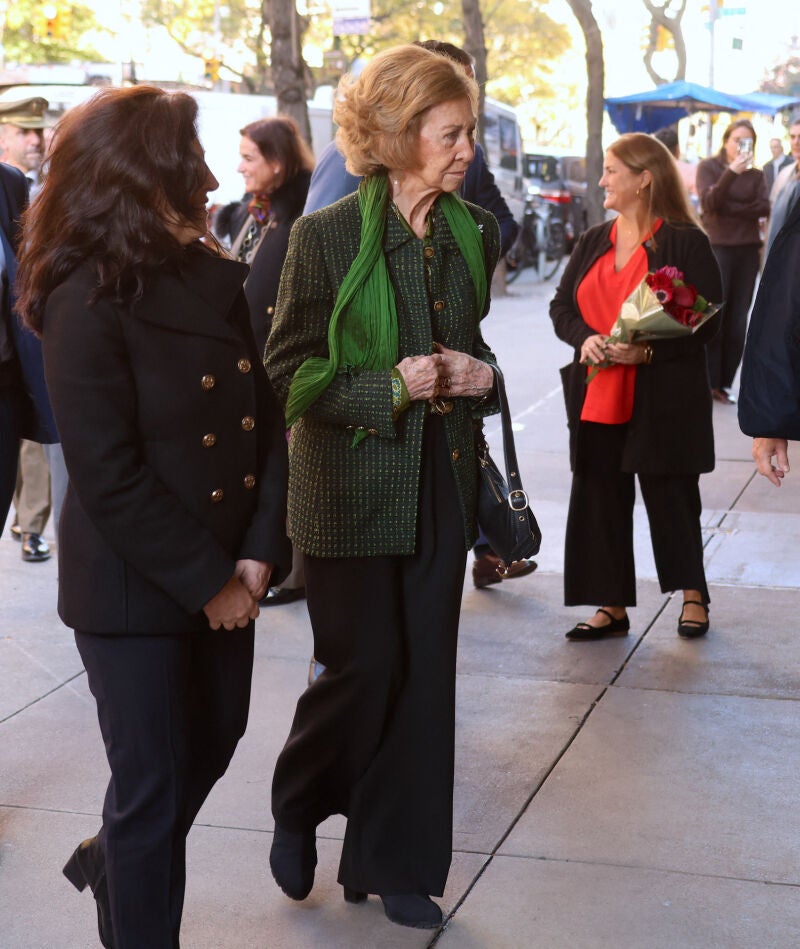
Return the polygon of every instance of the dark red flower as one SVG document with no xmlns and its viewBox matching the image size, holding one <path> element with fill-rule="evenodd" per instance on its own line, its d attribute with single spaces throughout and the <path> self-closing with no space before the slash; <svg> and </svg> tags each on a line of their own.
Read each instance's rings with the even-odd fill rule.
<svg viewBox="0 0 800 949">
<path fill-rule="evenodd" d="M 697 298 L 697 293 L 696 288 L 691 285 L 683 284 L 679 284 L 673 288 L 672 300 L 674 304 L 680 307 L 692 308 Z"/>
</svg>

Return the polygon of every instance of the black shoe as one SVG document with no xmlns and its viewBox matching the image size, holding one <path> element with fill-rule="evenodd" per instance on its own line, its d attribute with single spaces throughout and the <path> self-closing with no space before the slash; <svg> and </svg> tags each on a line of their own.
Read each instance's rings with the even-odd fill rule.
<svg viewBox="0 0 800 949">
<path fill-rule="evenodd" d="M 609 618 L 610 622 L 599 627 L 595 627 L 585 622 L 579 623 L 572 629 L 566 633 L 566 638 L 572 641 L 591 641 L 614 637 L 628 636 L 630 626 L 628 614 L 617 620 L 613 615 L 603 608 L 598 608 L 597 612 L 602 613 Z"/>
<path fill-rule="evenodd" d="M 401 925 L 414 928 L 431 929 L 439 927 L 442 923 L 443 918 L 441 908 L 428 896 L 413 894 L 401 894 L 399 895 L 381 895 L 385 914 L 391 921 Z"/>
<path fill-rule="evenodd" d="M 315 831 L 291 832 L 281 827 L 276 823 L 269 859 L 270 867 L 274 878 L 283 892 L 292 899 L 299 901 L 306 899 L 313 886 L 317 857 Z"/>
<path fill-rule="evenodd" d="M 709 629 L 709 622 L 707 617 L 706 621 L 686 620 L 683 619 L 683 608 L 682 608 L 677 630 L 680 637 L 689 639 L 701 637 L 707 633 Z M 688 604 L 692 604 L 702 606 L 706 611 L 706 616 L 708 617 L 708 607 L 703 601 L 694 600 L 684 600 L 683 607 Z"/>
<path fill-rule="evenodd" d="M 105 860 L 96 836 L 83 841 L 75 850 L 63 869 L 64 876 L 81 892 L 89 885 L 96 901 L 99 938 L 105 949 L 113 949 L 113 934 L 105 868 Z"/>
<path fill-rule="evenodd" d="M 21 529 L 18 524 L 14 524 L 10 529 L 10 531 L 12 538 L 17 541 L 21 541 L 22 537 L 22 533 Z"/>
<path fill-rule="evenodd" d="M 21 555 L 23 560 L 29 562 L 40 562 L 49 559 L 51 555 L 49 546 L 45 540 L 38 534 L 30 532 L 22 532 L 22 544 Z"/>
<path fill-rule="evenodd" d="M 293 588 L 270 587 L 265 596 L 260 600 L 260 605 L 265 606 L 278 605 L 292 602 L 306 598 L 305 587 Z"/>
</svg>

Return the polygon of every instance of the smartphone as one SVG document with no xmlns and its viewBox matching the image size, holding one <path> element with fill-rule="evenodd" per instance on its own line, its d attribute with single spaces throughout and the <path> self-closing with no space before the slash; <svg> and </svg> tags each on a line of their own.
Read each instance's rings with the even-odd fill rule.
<svg viewBox="0 0 800 949">
<path fill-rule="evenodd" d="M 740 155 L 751 156 L 753 151 L 753 138 L 741 138 L 738 143 L 738 151 Z"/>
</svg>

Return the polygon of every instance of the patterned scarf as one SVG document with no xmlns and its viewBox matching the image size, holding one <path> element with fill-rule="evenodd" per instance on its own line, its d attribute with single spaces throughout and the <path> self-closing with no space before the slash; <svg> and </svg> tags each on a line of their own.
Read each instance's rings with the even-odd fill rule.
<svg viewBox="0 0 800 949">
<path fill-rule="evenodd" d="M 270 210 L 270 195 L 265 192 L 256 192 L 248 204 L 248 212 L 259 225 L 263 225 L 267 221 Z"/>
<path fill-rule="evenodd" d="M 286 409 L 286 423 L 289 428 L 322 393 L 338 372 L 350 367 L 367 370 L 390 370 L 397 362 L 398 340 L 397 313 L 394 293 L 383 249 L 383 238 L 389 198 L 388 179 L 384 174 L 363 179 L 358 190 L 358 201 L 362 219 L 359 251 L 338 291 L 328 329 L 329 358 L 310 357 L 297 369 L 291 382 Z M 439 200 L 444 215 L 469 268 L 476 291 L 479 313 L 483 313 L 487 292 L 482 236 L 464 202 L 456 194 L 443 194 Z M 367 433 L 357 431 L 352 446 L 357 446 Z"/>
</svg>

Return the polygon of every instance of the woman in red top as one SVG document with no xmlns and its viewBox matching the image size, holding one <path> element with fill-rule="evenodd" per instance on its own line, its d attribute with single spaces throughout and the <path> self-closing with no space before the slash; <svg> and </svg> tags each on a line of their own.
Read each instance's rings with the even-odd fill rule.
<svg viewBox="0 0 800 949">
<path fill-rule="evenodd" d="M 573 478 L 565 545 L 565 603 L 599 605 L 594 617 L 566 633 L 570 640 L 588 640 L 628 634 L 627 606 L 636 604 L 633 538 L 634 473 L 637 477 L 647 512 L 661 591 L 683 590 L 683 606 L 677 632 L 688 639 L 707 632 L 709 595 L 704 575 L 699 474 L 714 469 L 712 406 L 705 344 L 717 330 L 718 316 L 710 319 L 690 337 L 633 344 L 609 344 L 605 341 L 622 304 L 647 274 L 665 266 L 676 266 L 706 299 L 721 301 L 721 276 L 707 237 L 697 225 L 671 154 L 652 136 L 634 133 L 623 136 L 607 149 L 601 186 L 605 187 L 605 208 L 617 212 L 617 218 L 586 230 L 573 251 L 549 310 L 557 335 L 575 348 L 574 361 L 562 370 L 567 405 Z M 587 384 L 588 364 L 611 362 Z"/>
</svg>

